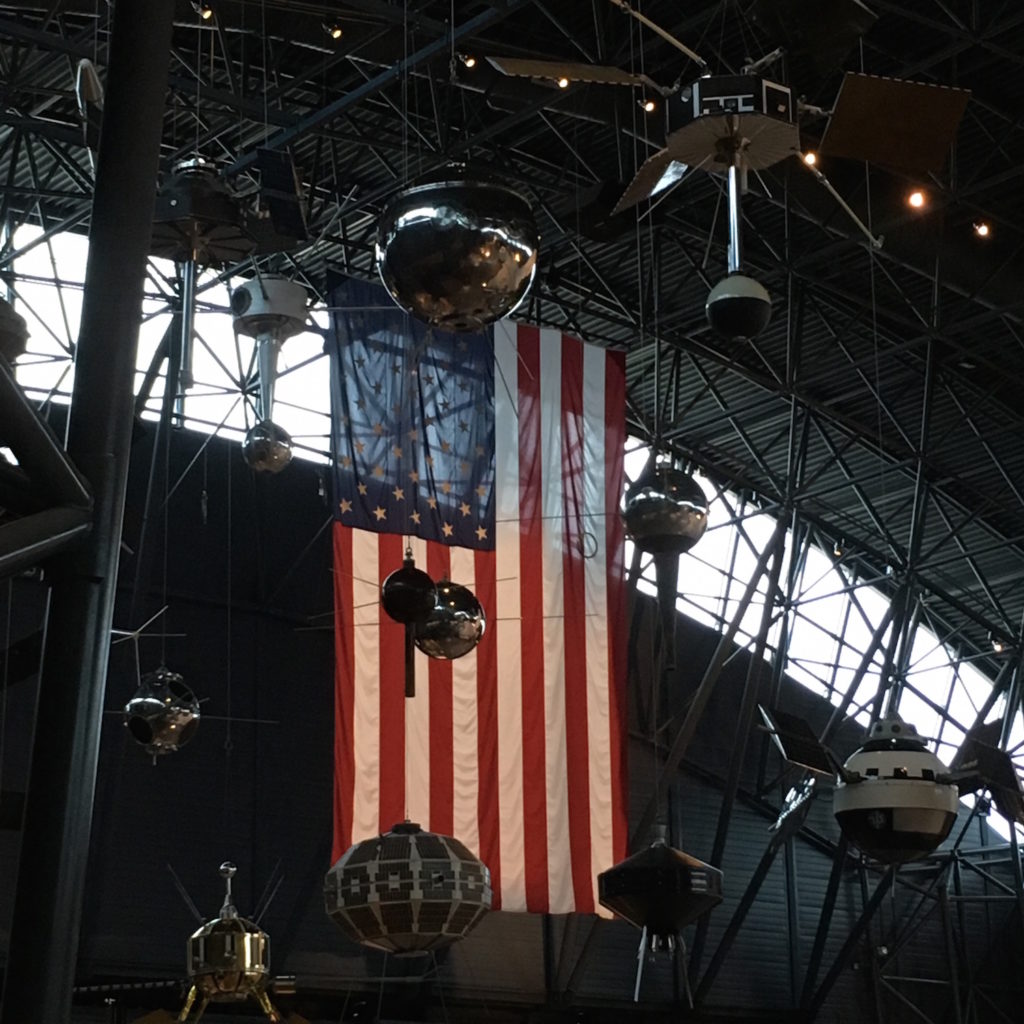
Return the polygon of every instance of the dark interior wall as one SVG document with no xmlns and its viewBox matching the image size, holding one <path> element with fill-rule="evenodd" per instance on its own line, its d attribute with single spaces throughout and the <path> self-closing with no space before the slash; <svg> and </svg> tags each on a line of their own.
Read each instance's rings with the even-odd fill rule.
<svg viewBox="0 0 1024 1024">
<path fill-rule="evenodd" d="M 135 628 L 167 603 L 168 611 L 138 642 L 143 673 L 166 661 L 203 699 L 200 731 L 188 747 L 153 764 L 124 730 L 120 709 L 137 684 L 132 643 L 117 644 L 111 664 L 79 970 L 82 984 L 183 979 L 186 937 L 196 926 L 168 868 L 178 874 L 204 918 L 215 915 L 223 895 L 217 868 L 224 859 L 237 863 L 236 900 L 242 913 L 251 913 L 266 886 L 281 883 L 261 923 L 272 936 L 274 970 L 297 975 L 301 994 L 287 1004 L 311 1019 L 338 1019 L 341 1010 L 396 1019 L 460 1019 L 482 1013 L 540 1022 L 547 1013 L 596 1022 L 627 1016 L 678 1015 L 682 1003 L 680 964 L 663 955 L 645 964 L 641 1003 L 632 1004 L 639 933 L 623 921 L 492 914 L 473 935 L 427 968 L 366 952 L 341 936 L 322 911 L 321 881 L 329 859 L 333 722 L 329 513 L 319 467 L 296 462 L 278 477 L 253 476 L 233 443 L 176 431 L 168 461 L 170 489 L 162 481 L 163 456 L 153 459 L 154 428 L 150 426 L 136 444 L 116 623 Z M 826 794 L 817 799 L 803 831 L 780 850 L 705 999 L 707 1020 L 740 1011 L 746 1020 L 790 1020 L 818 925 L 838 835 Z M 710 859 L 726 773 L 738 743 L 735 723 L 750 656 L 739 652 L 728 663 L 673 786 L 671 811 L 661 816 L 673 844 L 702 859 Z M 900 887 L 852 953 L 817 1018 L 830 1024 L 877 1020 L 878 948 L 906 933 L 897 967 L 939 979 L 948 972 L 941 916 L 932 904 L 919 908 L 916 889 Z M 777 779 L 783 766 L 760 732 L 748 744 L 724 856 L 725 900 L 711 915 L 701 966 L 711 960 L 769 842 L 768 827 L 792 776 Z M 963 904 L 957 933 L 964 970 L 1000 980 L 999 957 L 1013 955 L 1005 904 Z M 718 640 L 712 632 L 680 617 L 677 663 L 662 712 L 684 709 Z M 850 858 L 843 871 L 819 980 L 839 954 L 879 873 Z M 7 687 L 3 788 L 17 788 L 34 711 L 34 681 L 30 674 Z M 658 751 L 640 734 L 637 701 L 632 698 L 634 735 L 629 748 L 633 821 L 653 790 Z M 12 636 L 31 635 L 41 619 L 43 587 L 25 578 L 11 583 Z M 655 665 L 650 600 L 639 597 L 635 692 L 649 692 Z M 0 831 L 0 925 L 6 933 L 18 832 Z M 785 682 L 784 703 L 821 728 L 831 708 L 795 683 Z M 127 1019 L 146 1009 L 180 1007 L 178 989 L 121 994 Z M 1005 892 L 965 866 L 966 886 L 982 896 Z M 859 744 L 860 728 L 841 731 L 835 746 L 843 756 Z M 76 1020 L 104 1019 L 94 997 L 83 996 Z M 999 881 L 1010 877 L 1005 847 L 987 870 Z M 889 994 L 886 1021 L 916 1019 Z M 168 490 L 165 582 L 162 497 Z M 974 822 L 971 843 L 995 841 Z M 155 464 L 156 482 L 146 517 L 147 481 Z M 790 930 L 788 892 L 793 891 L 794 930 Z M 767 672 L 758 683 L 767 698 Z M 919 889 L 935 884 L 923 874 Z"/>
</svg>

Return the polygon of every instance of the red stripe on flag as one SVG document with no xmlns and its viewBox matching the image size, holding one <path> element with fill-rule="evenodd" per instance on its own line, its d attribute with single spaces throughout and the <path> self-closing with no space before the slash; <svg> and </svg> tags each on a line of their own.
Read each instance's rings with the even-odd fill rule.
<svg viewBox="0 0 1024 1024">
<path fill-rule="evenodd" d="M 477 648 L 477 691 L 478 803 L 479 855 L 490 871 L 493 894 L 493 909 L 501 909 L 500 818 L 498 771 L 497 653 L 495 622 L 497 601 L 496 588 L 496 557 L 493 551 L 475 551 L 474 562 L 476 595 L 485 611 L 487 626 L 484 636 Z"/>
<path fill-rule="evenodd" d="M 394 621 L 380 607 L 379 612 L 379 689 L 380 697 L 379 718 L 380 782 L 379 815 L 380 832 L 386 832 L 406 818 L 405 777 L 404 626 Z M 403 537 L 393 534 L 378 534 L 378 548 L 379 580 L 383 581 L 389 574 L 402 566 L 404 554 Z"/>
<path fill-rule="evenodd" d="M 334 794 L 334 829 L 331 860 L 332 864 L 352 845 L 353 796 L 355 785 L 354 696 L 353 600 L 352 532 L 336 521 L 333 525 L 335 629 L 335 727 L 334 750 L 335 781 Z"/>
<path fill-rule="evenodd" d="M 626 621 L 626 586 L 624 560 L 624 528 L 619 511 L 620 496 L 624 493 L 625 399 L 625 353 L 609 352 L 605 363 L 605 464 L 607 583 L 607 616 L 610 662 L 609 697 L 609 720 L 611 751 L 612 809 L 613 843 L 616 863 L 628 855 L 628 812 L 626 794 L 627 754 L 624 736 L 627 719 L 627 651 L 623 625 Z"/>
<path fill-rule="evenodd" d="M 430 752 L 430 830 L 445 835 L 452 835 L 454 807 L 452 675 L 452 662 L 428 658 L 429 690 Z M 450 578 L 450 549 L 444 545 L 431 542 L 427 544 L 426 572 L 435 582 Z"/>
<path fill-rule="evenodd" d="M 518 325 L 518 393 L 520 532 L 520 578 L 521 612 L 523 771 L 525 889 L 528 909 L 535 912 L 546 912 L 549 908 L 546 764 L 543 591 L 542 490 L 541 459 L 546 456 L 541 449 L 540 360 L 538 328 Z"/>
<path fill-rule="evenodd" d="M 581 343 L 563 335 L 561 369 L 561 467 L 564 517 L 563 585 L 565 716 L 570 851 L 575 911 L 590 913 L 593 909 L 593 889 L 591 861 L 591 823 L 590 816 L 585 577 L 583 559 L 584 530 L 583 459 L 583 355 Z"/>
</svg>

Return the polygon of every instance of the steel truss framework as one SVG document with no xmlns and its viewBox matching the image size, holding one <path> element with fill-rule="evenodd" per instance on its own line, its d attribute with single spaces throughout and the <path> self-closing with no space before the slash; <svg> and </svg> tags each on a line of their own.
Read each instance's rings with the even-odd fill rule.
<svg viewBox="0 0 1024 1024">
<path fill-rule="evenodd" d="M 197 153 L 222 162 L 236 190 L 256 203 L 255 149 L 290 147 L 307 197 L 311 241 L 301 249 L 215 270 L 221 282 L 260 269 L 292 273 L 324 301 L 330 272 L 371 276 L 376 219 L 395 188 L 452 160 L 486 158 L 521 183 L 536 209 L 543 237 L 543 268 L 522 316 L 628 350 L 630 426 L 706 472 L 738 525 L 736 545 L 747 544 L 742 523 L 757 509 L 790 529 L 789 548 L 753 545 L 759 569 L 720 604 L 724 642 L 663 754 L 666 779 L 685 767 L 687 746 L 733 635 L 744 635 L 737 604 L 761 612 L 750 642 L 781 680 L 791 637 L 806 609 L 804 566 L 811 547 L 836 552 L 850 609 L 831 638 L 843 652 L 850 623 L 860 617 L 873 633 L 850 671 L 812 669 L 840 717 L 862 707 L 878 714 L 889 693 L 913 693 L 939 713 L 956 741 L 972 724 L 949 714 L 956 671 L 945 694 L 914 689 L 914 632 L 925 624 L 956 664 L 971 661 L 994 680 L 991 696 L 975 709 L 979 724 L 1003 701 L 1006 744 L 1021 700 L 1024 647 L 1024 420 L 1019 281 L 1024 225 L 1016 195 L 1024 161 L 1023 115 L 1012 84 L 1021 81 L 1024 15 L 1013 6 L 917 0 L 873 3 L 880 19 L 846 63 L 870 72 L 968 86 L 973 97 L 944 173 L 912 180 L 930 191 L 928 220 L 914 219 L 900 202 L 911 176 L 873 167 L 837 166 L 828 173 L 857 211 L 887 242 L 876 254 L 793 160 L 752 180 L 744 211 L 747 265 L 774 295 L 773 322 L 755 344 L 725 343 L 709 334 L 703 298 L 725 268 L 721 180 L 694 171 L 667 196 L 616 222 L 608 219 L 609 201 L 659 140 L 628 90 L 503 79 L 482 63 L 467 69 L 460 55 L 500 53 L 614 63 L 670 80 L 693 72 L 669 46 L 599 0 L 562 10 L 541 2 L 292 4 L 224 1 L 211 25 L 199 23 L 189 3 L 177 3 L 161 170 Z M 34 282 L 18 276 L 20 224 L 43 229 L 32 248 L 89 226 L 93 173 L 73 107 L 74 65 L 81 57 L 106 62 L 110 5 L 22 0 L 0 4 L 0 63 L 5 101 L 0 118 L 0 269 L 13 299 Z M 737 3 L 671 4 L 645 3 L 644 13 L 726 70 L 771 47 Z M 143 373 L 136 408 L 170 406 L 177 363 L 175 322 L 180 284 L 169 269 L 153 265 L 146 289 L 173 319 Z M 951 958 L 968 942 L 959 912 L 960 880 L 994 855 L 960 851 L 936 862 L 930 884 Z M 252 389 L 251 354 L 244 348 L 231 355 L 210 343 L 211 379 L 200 384 L 243 409 Z M 69 393 L 75 330 L 67 313 L 65 334 L 32 342 L 31 358 L 54 363 L 53 377 L 34 397 Z M 839 80 L 797 52 L 776 70 L 813 103 L 829 106 Z M 767 768 L 746 792 L 739 757 L 726 777 L 715 850 L 724 851 L 733 801 L 766 799 Z M 910 979 L 883 957 L 871 965 L 881 1000 L 924 1007 Z M 874 913 L 891 897 L 868 885 L 864 921 L 845 955 L 871 930 L 891 950 L 907 937 Z M 957 1021 L 974 1019 L 988 997 L 982 970 L 968 968 L 953 993 Z M 892 599 L 881 622 L 858 605 L 857 590 L 870 584 Z M 690 960 L 698 995 L 713 979 L 721 944 L 703 975 L 699 935 Z M 814 988 L 820 964 L 806 971 L 800 1003 L 810 1010 L 832 971 Z M 76 282 L 56 268 L 50 278 L 62 309 Z M 991 245 L 981 246 L 970 226 L 982 218 L 993 226 Z M 347 18 L 341 41 L 327 38 L 324 18 Z M 1019 902 L 1020 861 L 1011 851 L 1009 883 Z M 327 436 L 314 430 L 301 443 L 324 455 Z M 891 892 L 910 890 L 900 873 Z M 290 372 L 316 364 L 312 353 Z"/>
</svg>

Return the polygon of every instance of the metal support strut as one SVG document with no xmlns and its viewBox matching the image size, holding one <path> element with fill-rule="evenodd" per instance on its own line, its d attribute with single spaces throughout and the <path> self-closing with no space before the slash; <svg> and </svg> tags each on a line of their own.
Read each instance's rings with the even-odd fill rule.
<svg viewBox="0 0 1024 1024">
<path fill-rule="evenodd" d="M 62 1024 L 69 1019 L 83 905 L 106 677 L 131 438 L 135 360 L 157 177 L 174 8 L 173 0 L 136 0 L 114 7 L 108 66 L 107 92 L 98 159 L 76 370 L 69 421 L 68 454 L 92 488 L 95 509 L 92 531 L 80 547 L 52 562 L 54 580 L 50 624 L 37 701 L 45 716 L 35 733 L 1 1019 Z"/>
</svg>

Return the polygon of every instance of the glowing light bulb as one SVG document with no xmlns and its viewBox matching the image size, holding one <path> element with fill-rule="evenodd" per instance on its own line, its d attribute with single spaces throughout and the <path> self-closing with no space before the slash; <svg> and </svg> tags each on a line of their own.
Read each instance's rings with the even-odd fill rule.
<svg viewBox="0 0 1024 1024">
<path fill-rule="evenodd" d="M 475 57 L 471 55 L 463 55 L 461 59 L 463 63 L 466 68 L 474 68 L 477 62 Z"/>
<path fill-rule="evenodd" d="M 925 206 L 926 198 L 923 192 L 919 190 L 915 190 L 907 196 L 907 201 L 910 206 L 917 209 L 923 208 Z"/>
<path fill-rule="evenodd" d="M 557 84 L 560 89 L 566 89 L 569 85 L 569 79 L 563 76 L 557 80 Z"/>
<path fill-rule="evenodd" d="M 990 225 L 984 221 L 976 221 L 973 226 L 976 235 L 980 237 L 987 237 L 990 235 L 991 231 Z"/>
<path fill-rule="evenodd" d="M 654 100 L 650 98 L 646 98 L 642 100 L 640 104 L 643 110 L 647 113 L 653 112 L 656 108 L 656 104 Z"/>
<path fill-rule="evenodd" d="M 805 163 L 809 166 L 814 166 L 817 162 L 817 156 L 813 151 L 809 151 L 803 155 L 803 159 Z"/>
</svg>

